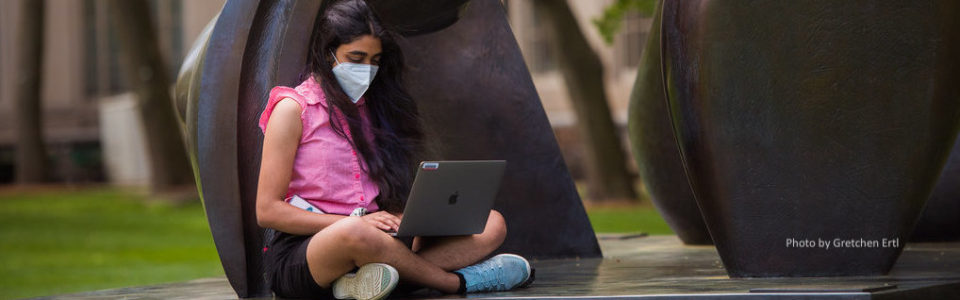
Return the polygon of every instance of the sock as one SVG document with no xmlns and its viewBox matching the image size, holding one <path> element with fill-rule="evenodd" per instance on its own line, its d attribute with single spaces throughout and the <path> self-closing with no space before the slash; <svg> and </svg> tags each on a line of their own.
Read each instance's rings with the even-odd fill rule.
<svg viewBox="0 0 960 300">
<path fill-rule="evenodd" d="M 459 286 L 457 291 L 456 294 L 465 294 L 466 292 L 466 285 L 464 276 L 460 273 L 458 272 L 454 272 L 454 273 L 459 279 Z"/>
</svg>

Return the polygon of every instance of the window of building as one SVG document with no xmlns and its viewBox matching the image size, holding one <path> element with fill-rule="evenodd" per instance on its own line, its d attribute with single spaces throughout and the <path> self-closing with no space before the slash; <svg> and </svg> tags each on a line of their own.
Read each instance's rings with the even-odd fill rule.
<svg viewBox="0 0 960 300">
<path fill-rule="evenodd" d="M 84 0 L 82 5 L 83 9 L 82 19 L 83 27 L 83 37 L 82 41 L 84 44 L 82 48 L 85 53 L 82 54 L 83 58 L 84 86 L 84 92 L 88 99 L 94 99 L 98 92 L 98 78 L 99 74 L 97 66 L 98 59 L 97 54 L 97 8 L 94 0 Z"/>
<path fill-rule="evenodd" d="M 630 69 L 638 67 L 648 37 L 650 26 L 652 22 L 651 18 L 644 17 L 638 12 L 633 11 L 624 15 L 624 19 L 621 29 L 617 37 L 618 46 L 616 50 L 620 68 Z"/>
<path fill-rule="evenodd" d="M 532 72 L 545 72 L 554 70 L 557 68 L 554 51 L 550 43 L 551 35 L 551 31 L 549 25 L 542 13 L 537 13 L 535 9 L 530 10 L 531 27 L 529 30 L 528 39 L 530 54 L 527 58 Z"/>
<path fill-rule="evenodd" d="M 85 93 L 90 97 L 112 95 L 126 91 L 129 86 L 122 73 L 118 41 L 110 18 L 111 8 L 106 2 L 94 0 L 84 0 L 84 55 Z M 150 0 L 150 10 L 161 54 L 167 67 L 167 75 L 170 82 L 174 82 L 183 56 L 182 2 L 178 0 Z"/>
</svg>

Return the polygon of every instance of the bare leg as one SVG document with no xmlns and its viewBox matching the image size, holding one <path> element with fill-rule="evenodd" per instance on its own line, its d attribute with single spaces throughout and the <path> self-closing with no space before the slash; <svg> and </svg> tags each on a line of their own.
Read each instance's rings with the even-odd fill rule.
<svg viewBox="0 0 960 300">
<path fill-rule="evenodd" d="M 459 278 L 454 274 L 444 270 L 414 253 L 401 242 L 357 217 L 349 217 L 334 223 L 313 236 L 307 247 L 307 262 L 315 281 L 322 287 L 329 288 L 332 282 L 357 266 L 375 262 L 389 264 L 397 269 L 402 280 L 436 289 L 446 293 L 455 293 L 459 286 Z"/>
<path fill-rule="evenodd" d="M 447 271 L 453 271 L 476 263 L 497 249 L 502 243 L 506 235 L 506 227 L 505 220 L 499 212 L 492 210 L 483 233 L 469 236 L 431 238 L 417 237 L 414 241 L 414 249 L 420 257 Z"/>
</svg>

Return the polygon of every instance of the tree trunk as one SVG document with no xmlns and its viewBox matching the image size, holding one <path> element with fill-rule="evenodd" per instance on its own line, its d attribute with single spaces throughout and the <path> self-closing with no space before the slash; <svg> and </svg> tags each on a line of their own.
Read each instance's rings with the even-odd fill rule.
<svg viewBox="0 0 960 300">
<path fill-rule="evenodd" d="M 636 201 L 636 194 L 633 188 L 632 177 L 627 170 L 626 156 L 611 116 L 604 88 L 602 64 L 582 33 L 570 8 L 565 0 L 535 0 L 536 13 L 542 13 L 545 21 L 552 34 L 549 40 L 553 49 L 556 49 L 556 58 L 577 116 L 579 132 L 585 141 L 584 145 L 587 155 L 586 165 L 588 185 L 587 192 L 590 199 L 594 201 L 624 200 L 629 201 Z"/>
<path fill-rule="evenodd" d="M 157 38 L 149 10 L 149 3 L 144 0 L 109 0 L 109 8 L 119 45 L 121 58 L 121 68 L 137 97 L 139 102 L 139 108 L 144 127 L 151 168 L 151 188 L 154 193 L 169 191 L 179 187 L 195 184 L 183 141 L 175 117 L 167 71 L 159 49 Z"/>
<path fill-rule="evenodd" d="M 43 141 L 41 101 L 41 79 L 43 55 L 44 21 L 44 0 L 28 0 L 22 2 L 21 18 L 17 39 L 20 48 L 16 62 L 19 66 L 19 80 L 15 86 L 15 91 L 17 130 L 16 178 L 19 183 L 39 183 L 47 180 L 46 150 Z"/>
</svg>

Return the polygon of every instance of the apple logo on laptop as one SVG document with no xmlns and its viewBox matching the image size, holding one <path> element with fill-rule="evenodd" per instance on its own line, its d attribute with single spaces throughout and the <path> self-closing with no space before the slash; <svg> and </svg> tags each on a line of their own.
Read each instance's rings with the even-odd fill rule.
<svg viewBox="0 0 960 300">
<path fill-rule="evenodd" d="M 459 195 L 457 190 L 449 197 L 448 202 L 448 204 L 452 205 L 456 204 Z"/>
</svg>

